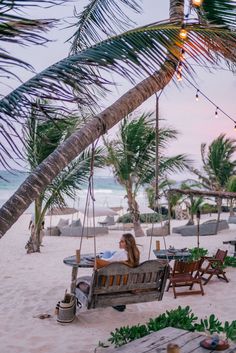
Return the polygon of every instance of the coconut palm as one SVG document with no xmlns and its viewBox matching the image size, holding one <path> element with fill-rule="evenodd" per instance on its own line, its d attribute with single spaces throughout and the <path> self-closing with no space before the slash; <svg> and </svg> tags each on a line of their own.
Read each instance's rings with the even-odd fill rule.
<svg viewBox="0 0 236 353">
<path fill-rule="evenodd" d="M 96 115 L 81 129 L 74 134 L 60 147 L 44 161 L 26 181 L 27 187 L 31 191 L 25 194 L 25 186 L 20 187 L 16 193 L 0 210 L 0 237 L 5 233 L 47 184 L 68 164 L 90 144 L 107 131 L 128 114 L 133 111 L 149 97 L 167 85 L 173 77 L 177 69 L 179 75 L 182 67 L 182 75 L 194 74 L 189 62 L 196 62 L 200 65 L 208 64 L 217 67 L 224 59 L 231 63 L 235 63 L 236 54 L 234 49 L 236 40 L 235 23 L 235 11 L 236 3 L 232 0 L 205 0 L 200 8 L 193 8 L 196 17 L 190 16 L 184 25 L 188 33 L 186 40 L 179 38 L 184 19 L 184 0 L 170 0 L 170 19 L 138 28 L 122 33 L 114 34 L 115 29 L 123 24 L 124 12 L 121 11 L 120 2 L 136 10 L 136 2 L 129 0 L 92 0 L 79 17 L 78 28 L 75 34 L 71 55 L 48 68 L 19 87 L 0 101 L 1 118 L 3 122 L 1 133 L 12 150 L 16 152 L 16 146 L 8 137 L 7 128 L 16 134 L 10 117 L 20 123 L 24 120 L 25 112 L 35 101 L 35 97 L 47 98 L 78 103 L 84 107 L 92 108 L 97 101 L 97 91 L 104 88 L 104 84 L 109 83 L 104 79 L 103 70 L 116 72 L 128 78 L 134 82 L 135 78 L 143 76 L 144 80 L 140 82 L 104 111 Z M 99 42 L 98 32 L 107 38 Z M 191 61 L 183 61 L 183 51 Z M 50 172 L 44 173 L 50 163 Z M 78 41 L 82 33 L 83 39 Z M 112 29 L 112 36 L 108 32 Z"/>
<path fill-rule="evenodd" d="M 232 175 L 229 179 L 226 187 L 226 190 L 230 192 L 236 192 L 236 175 Z M 234 216 L 234 209 L 233 211 L 234 203 L 234 199 L 231 198 L 230 201 L 230 216 Z"/>
<path fill-rule="evenodd" d="M 63 207 L 67 206 L 65 198 L 75 198 L 77 190 L 81 189 L 82 184 L 86 183 L 90 174 L 91 160 L 92 156 L 91 149 L 87 149 L 82 153 L 63 170 L 58 175 L 39 195 L 35 200 L 34 211 L 34 223 L 29 241 L 27 242 L 26 247 L 28 253 L 36 252 L 40 252 L 42 225 L 47 211 L 53 207 Z M 65 118 L 60 113 L 56 112 L 57 118 L 51 121 L 45 121 L 42 114 L 38 115 L 38 111 L 32 108 L 32 112 L 27 121 L 24 131 L 25 152 L 27 161 L 32 171 L 66 139 L 78 126 L 82 122 L 78 118 L 73 116 Z M 96 148 L 93 153 L 94 163 L 95 167 L 102 167 L 103 163 L 103 157 L 102 148 Z"/>
<path fill-rule="evenodd" d="M 151 113 L 143 113 L 142 115 L 133 117 L 131 116 L 126 117 L 120 125 L 117 138 L 111 140 L 103 138 L 107 149 L 107 164 L 112 167 L 114 175 L 118 182 L 125 188 L 129 210 L 132 216 L 136 236 L 140 236 L 144 235 L 143 231 L 140 225 L 140 220 L 139 207 L 136 198 L 138 192 L 141 187 L 150 183 L 155 177 L 155 156 L 156 134 L 154 120 Z M 159 171 L 160 177 L 164 174 L 176 171 L 182 171 L 186 165 L 190 163 L 185 155 L 178 155 L 171 157 L 165 156 L 164 152 L 168 143 L 172 140 L 177 138 L 177 131 L 169 128 L 161 128 L 158 135 L 159 147 Z"/>
<path fill-rule="evenodd" d="M 196 169 L 191 169 L 198 177 L 203 187 L 209 190 L 216 191 L 226 191 L 231 176 L 235 175 L 236 160 L 233 159 L 236 151 L 236 139 L 227 138 L 224 134 L 222 134 L 218 137 L 209 145 L 208 149 L 205 143 L 201 144 L 201 154 L 203 166 L 203 172 Z M 222 201 L 221 197 L 216 199 L 217 204 L 218 212 L 216 232 L 217 233 L 221 210 Z"/>
</svg>

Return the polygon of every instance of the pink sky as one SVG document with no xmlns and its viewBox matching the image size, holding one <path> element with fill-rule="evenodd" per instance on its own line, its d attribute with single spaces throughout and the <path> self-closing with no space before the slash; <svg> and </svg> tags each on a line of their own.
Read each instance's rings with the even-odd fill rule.
<svg viewBox="0 0 236 353">
<path fill-rule="evenodd" d="M 219 113 L 217 120 L 214 115 L 215 108 L 200 95 L 197 103 L 195 97 L 196 90 L 183 81 L 183 83 L 177 88 L 174 84 L 170 84 L 165 90 L 161 97 L 160 104 L 160 110 L 161 118 L 167 120 L 165 124 L 170 125 L 178 130 L 180 134 L 178 141 L 173 143 L 169 150 L 170 154 L 181 153 L 187 153 L 198 165 L 200 158 L 200 144 L 203 142 L 209 143 L 220 134 L 223 133 L 230 137 L 236 137 L 236 133 L 233 129 L 234 125 L 231 121 Z M 236 87 L 236 78 L 232 73 L 226 70 L 220 70 L 214 73 L 210 73 L 198 67 L 194 67 L 197 73 L 195 84 L 213 101 L 236 121 L 236 99 L 235 95 Z M 50 39 L 56 40 L 45 47 L 34 47 L 20 48 L 19 46 L 15 52 L 18 56 L 31 63 L 38 72 L 68 55 L 69 48 L 69 44 L 65 42 L 72 32 L 69 30 L 64 30 L 54 29 L 51 33 Z M 168 18 L 168 0 L 146 0 L 143 1 L 144 9 L 144 15 L 136 16 L 137 22 L 141 25 Z M 38 10 L 34 14 L 36 18 L 41 16 L 66 18 L 73 15 L 73 6 L 76 5 L 79 11 L 86 2 L 84 1 L 76 1 L 65 6 L 47 10 L 47 11 Z M 109 96 L 104 104 L 106 107 L 129 88 L 130 84 L 119 78 L 121 86 Z M 155 108 L 155 100 L 152 96 L 139 110 L 143 110 L 153 111 Z M 24 81 L 33 74 L 21 72 L 21 77 Z M 1 87 L 1 93 L 8 93 L 8 88 Z M 11 86 L 16 86 L 17 82 L 10 82 Z"/>
</svg>

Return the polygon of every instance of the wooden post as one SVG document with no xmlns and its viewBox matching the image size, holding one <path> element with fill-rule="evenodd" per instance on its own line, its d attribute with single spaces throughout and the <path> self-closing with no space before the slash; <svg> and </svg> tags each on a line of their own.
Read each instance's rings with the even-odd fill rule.
<svg viewBox="0 0 236 353">
<path fill-rule="evenodd" d="M 71 283 L 71 293 L 74 294 L 75 294 L 76 284 L 77 275 L 78 271 L 78 267 L 73 266 L 72 268 Z"/>
</svg>

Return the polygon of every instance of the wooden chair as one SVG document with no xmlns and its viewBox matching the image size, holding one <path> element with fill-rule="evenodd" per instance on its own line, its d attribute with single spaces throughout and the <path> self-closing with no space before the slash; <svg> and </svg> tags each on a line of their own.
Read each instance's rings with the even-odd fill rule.
<svg viewBox="0 0 236 353">
<path fill-rule="evenodd" d="M 227 249 L 226 251 L 218 249 L 214 257 L 203 257 L 203 261 L 202 266 L 200 270 L 200 274 L 201 278 L 205 281 L 204 285 L 206 285 L 215 274 L 219 279 L 223 279 L 227 282 L 229 282 L 225 274 L 225 272 L 223 268 L 224 261 L 227 255 Z M 204 267 L 203 268 L 205 260 L 207 263 L 206 267 Z M 207 278 L 203 277 L 205 275 L 209 275 Z"/>
<path fill-rule="evenodd" d="M 200 294 L 204 295 L 203 287 L 202 285 L 201 278 L 199 275 L 199 271 L 202 261 L 202 260 L 187 262 L 176 260 L 175 259 L 174 267 L 172 273 L 171 273 L 167 290 L 167 292 L 171 286 L 173 289 L 174 294 L 174 298 L 176 298 L 178 294 L 179 295 Z M 188 286 L 190 290 L 186 291 L 176 292 L 176 287 L 182 287 L 184 286 Z M 192 290 L 192 288 L 194 284 L 199 284 L 200 288 L 199 290 Z"/>
<path fill-rule="evenodd" d="M 166 260 L 149 260 L 134 268 L 132 268 L 125 264 L 116 262 L 94 271 L 91 281 L 88 296 L 78 288 L 76 288 L 76 296 L 81 303 L 89 309 L 93 308 L 104 307 L 152 301 L 158 300 L 159 302 L 162 298 L 169 272 L 169 266 Z"/>
</svg>

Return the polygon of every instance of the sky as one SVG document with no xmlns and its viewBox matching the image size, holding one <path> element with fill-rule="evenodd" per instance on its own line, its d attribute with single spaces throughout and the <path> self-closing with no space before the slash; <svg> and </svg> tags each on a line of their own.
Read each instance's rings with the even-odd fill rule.
<svg viewBox="0 0 236 353">
<path fill-rule="evenodd" d="M 204 142 L 208 144 L 222 133 L 232 138 L 236 138 L 236 132 L 232 121 L 219 112 L 218 117 L 215 117 L 215 107 L 211 104 L 200 94 L 198 103 L 195 99 L 196 89 L 183 80 L 178 86 L 172 83 L 166 87 L 160 99 L 160 118 L 166 120 L 161 120 L 160 124 L 171 126 L 179 131 L 179 135 L 178 140 L 172 143 L 169 147 L 167 153 L 170 155 L 182 153 L 188 154 L 190 158 L 194 160 L 196 166 L 200 166 L 200 144 Z M 86 2 L 86 1 L 73 1 L 65 6 L 59 6 L 47 10 L 37 9 L 28 11 L 33 17 L 62 18 L 64 21 L 60 28 L 54 29 L 49 33 L 49 37 L 53 41 L 44 47 L 40 46 L 22 47 L 13 48 L 10 52 L 31 63 L 38 72 L 67 56 L 69 51 L 70 45 L 66 40 L 70 37 L 73 32 L 73 28 L 65 28 L 68 24 L 72 22 L 74 6 L 76 6 L 77 12 L 81 11 Z M 236 76 L 229 72 L 226 67 L 221 70 L 210 72 L 197 66 L 193 66 L 196 71 L 195 84 L 204 94 L 231 117 L 236 121 Z M 143 5 L 144 12 L 140 15 L 131 15 L 136 21 L 139 26 L 168 18 L 168 11 L 169 1 L 165 0 L 144 0 Z M 118 80 L 119 84 L 117 88 L 111 93 L 103 103 L 104 107 L 108 106 L 131 87 L 131 84 L 119 77 L 112 75 L 112 79 Z M 155 97 L 152 97 L 138 109 L 139 112 L 144 111 L 155 111 Z M 20 77 L 24 81 L 31 77 L 33 73 L 20 71 Z M 7 94 L 10 88 L 1 86 L 1 94 Z M 7 83 L 12 87 L 16 87 L 19 83 L 11 81 Z M 185 174 L 177 177 L 180 180 L 190 175 Z M 117 130 L 116 126 L 110 133 L 115 134 Z"/>
</svg>

